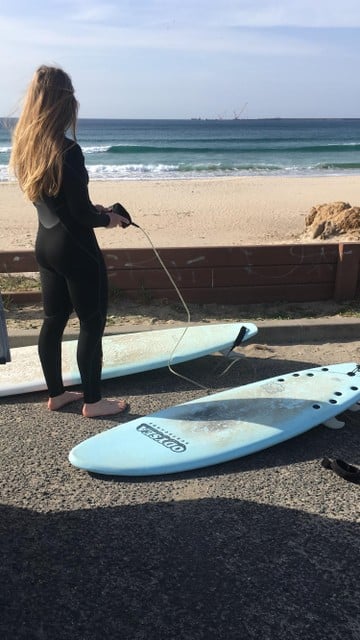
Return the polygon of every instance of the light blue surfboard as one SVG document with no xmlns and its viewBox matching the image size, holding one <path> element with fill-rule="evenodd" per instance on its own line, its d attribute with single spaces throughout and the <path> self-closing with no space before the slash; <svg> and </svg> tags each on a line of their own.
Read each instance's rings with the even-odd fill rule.
<svg viewBox="0 0 360 640">
<path fill-rule="evenodd" d="M 73 466 L 89 471 L 102 474 L 135 476 L 173 473 L 212 465 L 244 456 L 269 447 L 298 435 L 324 422 L 346 410 L 360 399 L 360 380 L 356 363 L 344 363 L 299 371 L 263 380 L 190 401 L 123 424 L 87 439 L 73 448 L 68 457 Z"/>
<path fill-rule="evenodd" d="M 257 334 L 257 327 L 251 323 L 213 323 L 215 324 L 197 325 L 106 336 L 103 340 L 103 360 L 102 379 L 114 378 L 155 369 L 188 361 L 221 351 L 229 351 Z M 0 369 L 0 397 L 44 390 L 46 386 L 38 357 L 37 346 L 17 347 L 11 350 L 11 362 Z M 66 386 L 79 384 L 81 381 L 76 359 L 77 341 L 63 341 L 62 350 L 62 359 L 63 379 Z"/>
</svg>

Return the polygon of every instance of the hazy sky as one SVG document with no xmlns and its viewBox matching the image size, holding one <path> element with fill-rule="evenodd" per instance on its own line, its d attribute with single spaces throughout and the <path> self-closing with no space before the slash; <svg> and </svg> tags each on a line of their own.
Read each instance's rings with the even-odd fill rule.
<svg viewBox="0 0 360 640">
<path fill-rule="evenodd" d="M 0 116 L 14 115 L 35 68 L 43 63 L 59 65 L 71 75 L 81 107 L 80 117 L 146 118 L 177 117 L 233 117 L 235 111 L 246 117 L 360 117 L 360 0 L 117 0 L 111 1 L 85 0 L 0 0 Z"/>
</svg>

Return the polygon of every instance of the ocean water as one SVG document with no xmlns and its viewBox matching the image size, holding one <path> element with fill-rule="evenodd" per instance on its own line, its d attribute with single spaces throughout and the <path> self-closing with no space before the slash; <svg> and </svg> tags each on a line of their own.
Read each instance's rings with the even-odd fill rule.
<svg viewBox="0 0 360 640">
<path fill-rule="evenodd" d="M 273 119 L 253 120 L 249 119 L 229 120 L 143 120 L 79 119 L 77 136 L 84 153 L 91 180 L 152 180 L 267 175 L 308 176 L 360 174 L 360 119 Z M 9 181 L 8 161 L 11 147 L 11 134 L 9 128 L 0 123 L 0 181 Z"/>
</svg>

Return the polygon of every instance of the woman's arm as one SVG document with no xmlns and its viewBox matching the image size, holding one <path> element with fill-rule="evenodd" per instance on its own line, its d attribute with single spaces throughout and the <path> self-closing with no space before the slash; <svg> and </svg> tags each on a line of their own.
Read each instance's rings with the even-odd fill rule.
<svg viewBox="0 0 360 640">
<path fill-rule="evenodd" d="M 99 212 L 90 200 L 88 189 L 88 177 L 83 154 L 79 145 L 76 143 L 65 151 L 62 186 L 61 191 L 66 200 L 67 208 L 71 216 L 79 223 L 84 226 L 92 228 L 99 227 L 107 227 L 110 222 L 110 216 L 105 212 Z"/>
</svg>

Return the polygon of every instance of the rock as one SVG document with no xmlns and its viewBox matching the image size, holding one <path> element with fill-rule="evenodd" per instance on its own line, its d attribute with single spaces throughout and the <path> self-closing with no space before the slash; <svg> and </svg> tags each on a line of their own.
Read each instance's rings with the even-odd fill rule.
<svg viewBox="0 0 360 640">
<path fill-rule="evenodd" d="M 340 202 L 327 203 L 318 205 L 312 208 L 305 220 L 306 229 L 305 234 L 313 238 L 327 239 L 334 236 L 350 233 L 356 237 L 360 237 L 360 207 L 352 206 L 348 203 L 339 201 Z"/>
</svg>

